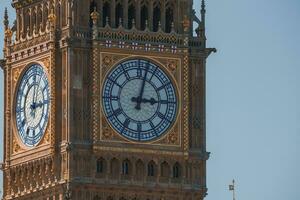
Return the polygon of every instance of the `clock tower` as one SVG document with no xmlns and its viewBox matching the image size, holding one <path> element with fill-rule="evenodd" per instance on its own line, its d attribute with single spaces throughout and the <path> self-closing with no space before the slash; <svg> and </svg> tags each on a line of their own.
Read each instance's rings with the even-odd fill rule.
<svg viewBox="0 0 300 200">
<path fill-rule="evenodd" d="M 3 68 L 4 72 L 5 113 L 4 134 L 4 161 L 1 165 L 4 175 L 3 199 L 66 200 L 203 200 L 207 193 L 206 180 L 206 164 L 209 154 L 206 150 L 205 113 L 205 77 L 206 59 L 215 49 L 206 47 L 205 22 L 205 1 L 201 1 L 200 20 L 193 8 L 193 0 L 13 0 L 12 5 L 16 12 L 16 22 L 10 27 L 6 11 L 4 18 L 5 31 Z"/>
</svg>

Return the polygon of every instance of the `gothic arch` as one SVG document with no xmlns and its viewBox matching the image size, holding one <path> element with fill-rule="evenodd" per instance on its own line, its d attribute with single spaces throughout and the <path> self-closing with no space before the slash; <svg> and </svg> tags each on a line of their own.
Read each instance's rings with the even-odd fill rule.
<svg viewBox="0 0 300 200">
<path fill-rule="evenodd" d="M 161 177 L 165 177 L 165 178 L 170 176 L 170 168 L 169 164 L 165 161 L 161 163 Z"/>
<path fill-rule="evenodd" d="M 159 30 L 159 26 L 161 22 L 161 6 L 159 2 L 157 2 L 154 4 L 153 15 L 153 32 L 157 32 Z"/>
<path fill-rule="evenodd" d="M 142 181 L 144 179 L 145 173 L 145 166 L 142 160 L 140 158 L 138 161 L 137 159 L 136 166 L 136 179 L 140 181 Z"/>
<path fill-rule="evenodd" d="M 165 32 L 170 33 L 172 29 L 172 25 L 174 21 L 174 7 L 173 3 L 169 2 L 168 2 L 166 6 L 165 15 L 166 22 L 165 23 Z"/>
<path fill-rule="evenodd" d="M 122 1 L 118 1 L 115 8 L 115 23 L 117 28 L 119 25 L 121 25 L 123 18 L 123 6 L 121 2 Z"/>
<path fill-rule="evenodd" d="M 119 161 L 115 158 L 113 158 L 110 163 L 111 167 L 111 174 L 112 178 L 118 178 L 120 173 Z"/>
<path fill-rule="evenodd" d="M 152 159 L 148 164 L 147 169 L 148 173 L 146 174 L 151 177 L 157 176 L 156 175 L 156 165 L 154 161 Z"/>
<path fill-rule="evenodd" d="M 102 17 L 102 22 L 103 26 L 108 25 L 110 24 L 108 23 L 106 22 L 109 22 L 110 18 L 110 8 L 111 10 L 110 6 L 111 8 L 110 2 L 111 1 L 107 0 L 103 2 Z"/>
<path fill-rule="evenodd" d="M 131 173 L 131 163 L 129 159 L 125 159 L 124 161 L 123 159 L 122 166 L 122 174 L 125 175 L 130 175 Z"/>
<path fill-rule="evenodd" d="M 141 10 L 141 15 L 140 13 L 141 19 L 141 30 L 145 30 L 146 28 L 149 14 L 148 13 L 148 8 L 146 3 L 144 3 L 143 5 L 142 3 Z"/>
<path fill-rule="evenodd" d="M 99 173 L 105 173 L 106 171 L 106 160 L 102 157 L 98 159 L 96 163 L 96 172 Z"/>
<path fill-rule="evenodd" d="M 134 6 L 134 1 L 130 1 L 129 3 L 128 10 L 128 29 L 131 29 L 133 26 L 133 20 L 135 20 L 136 13 L 135 4 Z"/>
<path fill-rule="evenodd" d="M 173 178 L 180 178 L 181 176 L 182 171 L 181 173 L 182 170 L 181 169 L 181 166 L 177 161 L 173 166 Z"/>
</svg>

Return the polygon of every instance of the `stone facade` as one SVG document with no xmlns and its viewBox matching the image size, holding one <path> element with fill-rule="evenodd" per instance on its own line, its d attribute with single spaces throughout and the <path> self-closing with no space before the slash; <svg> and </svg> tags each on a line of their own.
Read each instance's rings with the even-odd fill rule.
<svg viewBox="0 0 300 200">
<path fill-rule="evenodd" d="M 5 33 L 4 59 L 1 63 L 4 71 L 5 82 L 4 86 L 5 98 L 4 163 L 0 166 L 4 173 L 4 199 L 33 200 L 55 200 L 60 199 L 89 200 L 202 200 L 206 195 L 206 164 L 209 154 L 206 150 L 205 115 L 205 68 L 207 56 L 216 49 L 206 48 L 205 23 L 205 4 L 202 0 L 201 19 L 197 18 L 193 9 L 193 0 L 16 0 L 12 3 L 16 13 L 16 21 L 12 27 L 9 26 L 7 12 L 4 17 Z M 143 143 L 130 141 L 122 137 L 111 128 L 103 114 L 100 99 L 103 81 L 108 71 L 119 62 L 133 57 L 148 59 L 162 66 L 174 81 L 179 98 L 179 111 L 176 121 L 170 130 L 157 140 Z M 38 63 L 43 66 L 49 79 L 51 100 L 49 121 L 42 141 L 35 148 L 29 148 L 22 144 L 17 133 L 14 110 L 14 105 L 17 85 L 23 72 L 32 63 Z M 192 24 L 197 24 L 195 31 Z"/>
</svg>

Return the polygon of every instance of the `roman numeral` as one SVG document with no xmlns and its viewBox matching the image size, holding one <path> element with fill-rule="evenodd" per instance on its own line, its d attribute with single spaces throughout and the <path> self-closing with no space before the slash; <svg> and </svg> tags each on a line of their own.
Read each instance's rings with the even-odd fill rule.
<svg viewBox="0 0 300 200">
<path fill-rule="evenodd" d="M 121 88 L 123 87 L 115 81 L 110 78 L 107 79 L 112 82 L 114 84 Z"/>
<path fill-rule="evenodd" d="M 157 87 L 157 91 L 158 91 L 165 88 L 166 86 L 170 84 L 170 82 L 166 83 L 165 84 L 158 88 Z"/>
<path fill-rule="evenodd" d="M 108 99 L 117 101 L 118 99 L 119 101 L 119 97 L 117 96 L 103 96 L 104 99 Z"/>
<path fill-rule="evenodd" d="M 157 137 L 158 135 L 156 131 L 155 127 L 152 121 L 150 121 L 150 125 L 154 132 Z"/>
<path fill-rule="evenodd" d="M 161 100 L 160 103 L 163 104 L 175 104 L 175 102 L 173 102 L 166 100 Z"/>
<path fill-rule="evenodd" d="M 30 130 L 31 129 L 27 128 L 26 133 L 27 137 L 29 134 Z"/>
<path fill-rule="evenodd" d="M 120 108 L 118 108 L 118 109 L 114 111 L 114 115 L 117 116 L 118 116 L 122 113 L 122 109 Z"/>
<path fill-rule="evenodd" d="M 122 69 L 125 75 L 127 80 L 131 79 L 130 78 L 130 77 L 127 71 L 125 70 L 123 65 L 121 64 Z"/>
<path fill-rule="evenodd" d="M 24 128 L 24 125 L 25 127 L 26 121 L 24 118 L 21 124 Z"/>
<path fill-rule="evenodd" d="M 130 123 L 130 119 L 128 118 L 124 121 L 123 126 L 127 128 L 128 128 L 128 127 Z"/>
<path fill-rule="evenodd" d="M 157 70 L 157 67 L 156 67 L 149 80 L 150 81 L 151 81 L 153 77 Z"/>
<path fill-rule="evenodd" d="M 157 115 L 159 118 L 164 119 L 165 117 L 165 115 L 160 112 L 158 112 Z"/>
</svg>

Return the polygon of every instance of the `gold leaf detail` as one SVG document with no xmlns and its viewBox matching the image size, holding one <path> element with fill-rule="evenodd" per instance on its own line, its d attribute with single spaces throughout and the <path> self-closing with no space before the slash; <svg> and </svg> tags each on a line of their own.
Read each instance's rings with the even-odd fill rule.
<svg viewBox="0 0 300 200">
<path fill-rule="evenodd" d="M 102 128 L 103 132 L 103 135 L 105 139 L 108 139 L 112 138 L 112 131 L 111 129 L 106 121 L 105 117 L 103 117 L 102 120 L 103 130 Z"/>
<path fill-rule="evenodd" d="M 111 64 L 112 60 L 112 58 L 108 56 L 106 56 L 103 58 L 103 62 L 105 66 L 109 66 Z"/>
<path fill-rule="evenodd" d="M 14 72 L 13 79 L 16 83 L 17 82 L 19 78 L 21 71 L 20 69 L 16 69 Z"/>
<path fill-rule="evenodd" d="M 17 153 L 20 152 L 21 148 L 17 141 L 16 142 L 15 138 L 13 138 L 13 153 Z"/>
</svg>

